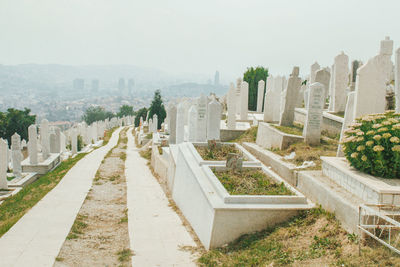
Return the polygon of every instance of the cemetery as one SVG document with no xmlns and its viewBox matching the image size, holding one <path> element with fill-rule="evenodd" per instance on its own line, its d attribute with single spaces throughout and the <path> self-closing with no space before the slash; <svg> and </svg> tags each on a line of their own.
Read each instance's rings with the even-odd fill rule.
<svg viewBox="0 0 400 267">
<path fill-rule="evenodd" d="M 170 103 L 157 114 L 154 100 L 152 107 L 139 116 L 116 117 L 91 123 L 79 122 L 64 130 L 49 126 L 47 119 L 28 127 L 29 140 L 22 140 L 16 132 L 11 139 L 11 147 L 4 139 L 0 140 L 0 158 L 5 159 L 0 165 L 0 201 L 10 201 L 35 185 L 68 166 L 71 173 L 78 172 L 72 165 L 77 164 L 86 175 L 82 181 L 57 175 L 57 181 L 37 198 L 30 208 L 46 194 L 68 194 L 58 188 L 76 187 L 78 195 L 62 217 L 69 222 L 63 225 L 55 244 L 47 253 L 61 257 L 71 257 L 70 247 L 83 234 L 75 228 L 90 215 L 91 197 L 97 194 L 104 205 L 114 205 L 101 191 L 119 188 L 123 195 L 113 192 L 124 200 L 116 210 L 110 209 L 121 226 L 113 232 L 123 229 L 126 243 L 136 253 L 127 252 L 128 262 L 134 261 L 137 251 L 139 262 L 141 253 L 146 254 L 155 243 L 148 241 L 145 235 L 150 234 L 155 239 L 161 237 L 177 247 L 179 242 L 201 249 L 197 256 L 199 264 L 212 265 L 218 261 L 215 255 L 230 264 L 236 257 L 251 257 L 250 248 L 260 246 L 263 257 L 273 260 L 283 259 L 282 265 L 310 260 L 323 259 L 328 255 L 330 264 L 342 260 L 353 263 L 348 253 L 339 249 L 342 245 L 354 254 L 367 250 L 368 259 L 373 259 L 375 250 L 382 257 L 391 251 L 400 254 L 400 101 L 394 102 L 396 106 L 390 108 L 388 94 L 400 95 L 400 48 L 395 51 L 395 65 L 391 60 L 394 42 L 387 36 L 380 44 L 379 53 L 364 64 L 358 61 L 351 62 L 343 51 L 334 57 L 332 67 L 322 67 L 316 62 L 301 76 L 299 67 L 294 66 L 288 77 L 269 73 L 257 80 L 248 80 L 245 75 L 232 82 L 226 96 L 200 94 L 197 98 L 183 98 Z M 23 213 L 8 226 L 4 226 L 0 245 L 22 225 Z M 174 234 L 148 230 L 155 225 L 159 228 L 175 227 L 181 239 L 174 239 Z M 187 260 L 192 256 L 187 251 L 182 253 L 182 259 Z M 296 244 L 295 252 L 289 249 L 294 243 L 282 243 L 287 239 Z M 159 216 L 169 216 L 167 221 L 155 219 Z M 51 205 L 52 199 L 44 197 L 46 205 Z M 296 236 L 305 242 L 295 243 Z M 105 166 L 119 175 L 112 175 Z M 268 246 L 277 252 L 268 253 Z M 245 247 L 235 250 L 235 245 Z M 139 221 L 142 228 L 135 228 Z"/>
</svg>

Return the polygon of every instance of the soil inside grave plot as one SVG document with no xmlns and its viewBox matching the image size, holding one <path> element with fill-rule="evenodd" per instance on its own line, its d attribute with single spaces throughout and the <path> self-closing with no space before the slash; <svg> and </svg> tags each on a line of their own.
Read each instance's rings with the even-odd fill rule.
<svg viewBox="0 0 400 267">
<path fill-rule="evenodd" d="M 226 171 L 219 171 L 213 168 L 213 172 L 228 192 L 232 195 L 293 195 L 293 192 L 288 189 L 283 183 L 277 183 L 260 169 L 244 169 L 241 171 L 234 171 L 230 170 Z"/>
<path fill-rule="evenodd" d="M 205 160 L 222 161 L 226 160 L 229 153 L 233 153 L 242 155 L 243 157 L 243 153 L 237 149 L 234 145 L 221 145 L 221 146 L 211 149 L 207 146 L 195 146 L 196 149 L 204 161 Z"/>
</svg>

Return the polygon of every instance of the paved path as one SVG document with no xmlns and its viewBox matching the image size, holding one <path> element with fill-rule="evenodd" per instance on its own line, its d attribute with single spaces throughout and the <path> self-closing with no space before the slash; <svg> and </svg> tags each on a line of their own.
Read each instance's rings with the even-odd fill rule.
<svg viewBox="0 0 400 267">
<path fill-rule="evenodd" d="M 193 262 L 193 258 L 190 252 L 181 250 L 180 246 L 197 246 L 176 214 L 169 205 L 169 203 L 161 187 L 146 165 L 147 161 L 141 157 L 135 147 L 134 140 L 130 130 L 128 132 L 128 145 L 125 171 L 127 183 L 128 222 L 131 248 L 135 254 L 132 258 L 133 266 L 196 266 Z"/>
<path fill-rule="evenodd" d="M 82 159 L 72 168 L 69 171 L 56 187 L 51 191 L 41 200 L 10 229 L 0 240 L 0 266 L 26 266 L 33 267 L 38 266 L 43 267 L 48 266 L 52 266 L 66 237 L 68 234 L 90 188 L 95 174 L 108 151 L 116 145 L 119 137 L 120 128 L 113 133 L 112 137 L 107 145 L 96 150 L 87 155 Z"/>
</svg>

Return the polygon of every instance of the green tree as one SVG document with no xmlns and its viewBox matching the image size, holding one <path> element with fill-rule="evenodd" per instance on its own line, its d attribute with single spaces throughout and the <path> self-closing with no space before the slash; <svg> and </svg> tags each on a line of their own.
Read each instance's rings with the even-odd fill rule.
<svg viewBox="0 0 400 267">
<path fill-rule="evenodd" d="M 118 113 L 117 114 L 118 117 L 131 116 L 135 115 L 134 114 L 133 107 L 134 106 L 125 105 L 121 106 Z"/>
<path fill-rule="evenodd" d="M 140 118 L 142 117 L 144 121 L 146 119 L 147 111 L 147 107 L 146 109 L 145 107 L 140 109 L 136 112 L 135 123 L 134 121 L 135 127 L 138 127 L 140 123 Z"/>
<path fill-rule="evenodd" d="M 243 80 L 247 82 L 249 86 L 248 109 L 254 111 L 257 109 L 257 102 L 258 86 L 258 82 L 261 80 L 267 81 L 266 80 L 268 76 L 268 68 L 265 68 L 261 66 L 257 66 L 259 67 L 253 68 L 254 67 L 247 68 L 246 72 L 244 73 Z M 264 89 L 264 95 L 265 93 L 265 87 Z"/>
<path fill-rule="evenodd" d="M 36 115 L 30 115 L 31 110 L 26 108 L 23 110 L 19 110 L 11 108 L 4 113 L 2 111 L 0 114 L 0 134 L 1 138 L 7 139 L 10 146 L 11 144 L 11 137 L 14 133 L 18 133 L 22 139 L 28 140 L 28 127 L 33 124 L 35 124 L 36 119 Z"/>
<path fill-rule="evenodd" d="M 102 107 L 94 107 L 92 106 L 87 109 L 82 117 L 82 121 L 83 120 L 89 125 L 96 121 L 99 121 L 107 119 L 107 118 L 110 119 L 113 117 L 115 117 L 115 114 L 109 111 L 107 111 Z"/>
<path fill-rule="evenodd" d="M 151 105 L 149 109 L 149 118 L 153 118 L 153 115 L 156 114 L 158 118 L 158 122 L 157 129 L 161 129 L 161 125 L 164 120 L 166 116 L 166 112 L 162 99 L 160 90 L 156 90 Z"/>
</svg>

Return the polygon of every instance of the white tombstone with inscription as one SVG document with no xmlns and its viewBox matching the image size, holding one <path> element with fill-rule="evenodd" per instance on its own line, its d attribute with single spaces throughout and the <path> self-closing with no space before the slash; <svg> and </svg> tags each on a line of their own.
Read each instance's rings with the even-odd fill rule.
<svg viewBox="0 0 400 267">
<path fill-rule="evenodd" d="M 8 146 L 5 140 L 4 140 L 0 138 L 0 189 L 8 190 L 7 175 L 7 156 Z"/>
<path fill-rule="evenodd" d="M 202 94 L 198 100 L 197 111 L 197 118 L 196 137 L 196 141 L 199 142 L 206 142 L 207 138 L 207 107 L 208 103 L 207 98 L 206 96 Z"/>
<path fill-rule="evenodd" d="M 331 92 L 329 107 L 329 111 L 334 112 L 342 112 L 345 110 L 346 100 L 346 90 L 348 86 L 349 80 L 349 59 L 347 55 L 343 52 L 335 57 L 333 68 L 334 77 L 333 78 L 333 86 Z"/>
<path fill-rule="evenodd" d="M 23 159 L 23 156 L 21 152 L 21 140 L 20 136 L 16 133 L 12 136 L 11 140 L 12 160 L 13 169 L 13 173 L 16 178 L 20 178 L 22 175 L 22 168 L 21 163 Z"/>
<path fill-rule="evenodd" d="M 264 121 L 267 122 L 271 122 L 273 121 L 274 101 L 275 100 L 274 87 L 273 82 L 274 84 L 274 77 L 271 75 L 270 74 L 267 78 L 266 91 L 264 103 Z"/>
<path fill-rule="evenodd" d="M 312 83 L 309 88 L 309 93 L 307 113 L 304 126 L 303 133 L 303 137 L 305 138 L 305 142 L 310 145 L 317 145 L 320 143 L 321 129 L 322 116 L 324 100 L 324 93 L 325 87 L 320 83 Z"/>
<path fill-rule="evenodd" d="M 227 111 L 228 115 L 227 122 L 227 127 L 229 130 L 233 130 L 236 129 L 236 91 L 233 83 L 231 83 L 230 88 L 229 92 L 228 90 L 227 103 Z"/>
</svg>

